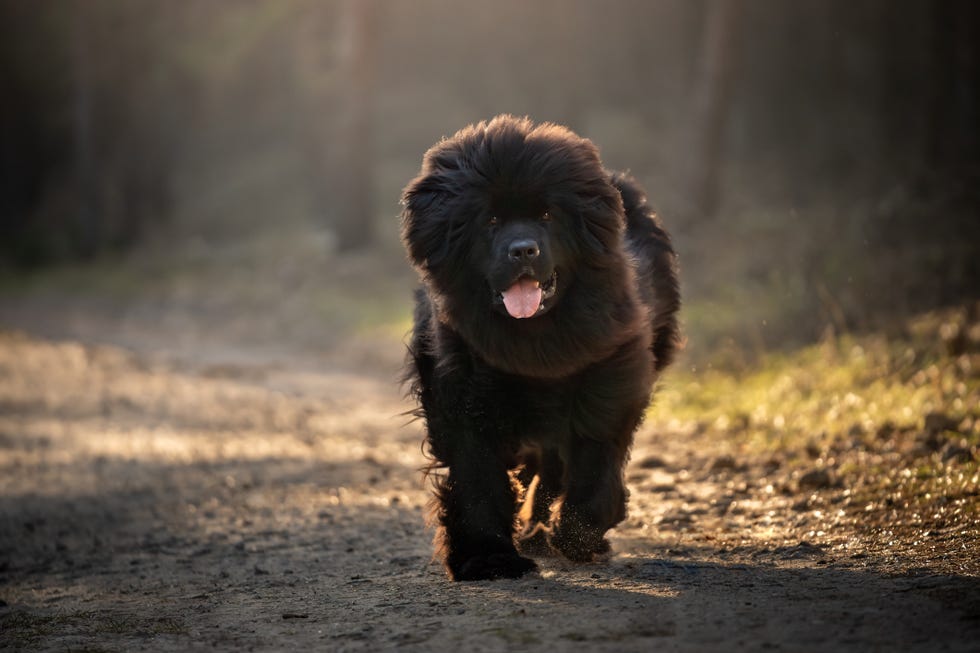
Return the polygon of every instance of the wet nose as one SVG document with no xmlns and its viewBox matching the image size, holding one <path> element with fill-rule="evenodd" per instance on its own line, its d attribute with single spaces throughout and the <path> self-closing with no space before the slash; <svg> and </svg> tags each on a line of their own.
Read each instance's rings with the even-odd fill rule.
<svg viewBox="0 0 980 653">
<path fill-rule="evenodd" d="M 540 250 L 537 242 L 531 239 L 520 239 L 512 242 L 509 247 L 509 255 L 512 260 L 528 263 L 537 258 L 540 254 Z"/>
</svg>

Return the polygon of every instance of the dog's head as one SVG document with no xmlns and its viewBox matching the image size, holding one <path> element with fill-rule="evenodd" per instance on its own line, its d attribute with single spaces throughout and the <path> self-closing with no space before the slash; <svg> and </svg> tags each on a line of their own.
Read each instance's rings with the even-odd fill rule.
<svg viewBox="0 0 980 653">
<path fill-rule="evenodd" d="M 407 186 L 403 194 L 402 237 L 412 262 L 442 294 L 482 292 L 486 301 L 498 314 L 517 319 L 538 317 L 551 310 L 574 284 L 585 268 L 602 268 L 621 251 L 625 221 L 621 196 L 602 167 L 596 146 L 565 128 L 551 124 L 534 125 L 528 120 L 505 115 L 468 127 L 432 147 L 425 155 L 420 174 Z M 466 298 L 469 303 L 481 301 L 476 296 Z"/>
</svg>

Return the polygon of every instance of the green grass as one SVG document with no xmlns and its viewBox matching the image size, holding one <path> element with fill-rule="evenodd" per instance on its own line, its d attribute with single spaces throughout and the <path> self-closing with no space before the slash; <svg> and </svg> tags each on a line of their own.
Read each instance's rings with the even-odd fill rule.
<svg viewBox="0 0 980 653">
<path fill-rule="evenodd" d="M 837 337 L 788 353 L 764 353 L 751 365 L 721 368 L 709 364 L 685 369 L 682 365 L 669 373 L 650 412 L 649 418 L 660 421 L 680 420 L 698 422 L 701 428 L 712 427 L 756 449 L 801 446 L 813 441 L 826 442 L 848 438 L 872 439 L 881 430 L 923 430 L 926 414 L 943 413 L 958 423 L 966 420 L 972 423 L 963 435 L 976 445 L 977 431 L 975 422 L 980 416 L 980 356 L 976 352 L 956 357 L 943 354 L 938 329 L 945 318 L 933 314 L 910 324 L 909 334 L 895 339 L 876 334 Z"/>
<path fill-rule="evenodd" d="M 724 365 L 679 366 L 668 372 L 647 417 L 654 422 L 681 430 L 711 446 L 720 444 L 750 460 L 777 459 L 786 485 L 793 487 L 794 476 L 816 467 L 831 470 L 835 482 L 825 491 L 846 506 L 855 524 L 871 533 L 891 534 L 900 531 L 912 542 L 918 533 L 956 533 L 955 537 L 980 535 L 980 324 L 963 308 L 926 314 L 908 322 L 898 335 L 869 334 L 834 337 L 792 352 L 720 357 Z M 948 333 L 970 334 L 964 343 L 951 348 Z"/>
</svg>

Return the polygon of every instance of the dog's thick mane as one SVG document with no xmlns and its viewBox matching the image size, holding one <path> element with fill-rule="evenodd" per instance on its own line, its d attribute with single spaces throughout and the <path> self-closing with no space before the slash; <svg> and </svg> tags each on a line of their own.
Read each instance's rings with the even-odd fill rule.
<svg viewBox="0 0 980 653">
<path fill-rule="evenodd" d="M 633 263 L 625 249 L 623 238 L 627 220 L 621 193 L 602 166 L 595 145 L 563 127 L 548 123 L 536 126 L 526 119 L 503 116 L 465 128 L 427 151 L 420 175 L 405 189 L 402 222 L 403 237 L 433 301 L 437 320 L 430 328 L 452 328 L 489 365 L 509 373 L 540 378 L 562 378 L 612 354 L 620 345 L 641 338 L 650 343 L 650 314 L 638 295 Z M 551 312 L 530 320 L 514 320 L 493 311 L 485 278 L 474 273 L 467 247 L 494 197 L 507 193 L 543 198 L 566 226 L 566 245 L 574 254 L 575 268 L 558 272 L 564 295 Z M 433 333 L 431 342 L 438 348 L 439 333 Z M 486 295 L 488 301 L 473 300 Z"/>
</svg>

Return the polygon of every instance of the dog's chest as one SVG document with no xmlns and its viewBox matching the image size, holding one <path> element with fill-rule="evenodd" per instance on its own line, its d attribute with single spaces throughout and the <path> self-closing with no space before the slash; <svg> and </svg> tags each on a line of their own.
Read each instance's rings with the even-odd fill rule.
<svg viewBox="0 0 980 653">
<path fill-rule="evenodd" d="M 487 413 L 494 422 L 493 429 L 503 437 L 511 437 L 523 441 L 545 442 L 562 440 L 569 433 L 569 419 L 574 410 L 574 390 L 569 384 L 558 382 L 535 382 L 512 377 L 500 378 L 490 398 L 495 407 Z"/>
</svg>

